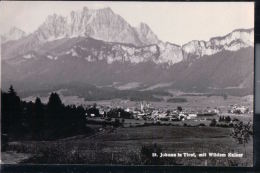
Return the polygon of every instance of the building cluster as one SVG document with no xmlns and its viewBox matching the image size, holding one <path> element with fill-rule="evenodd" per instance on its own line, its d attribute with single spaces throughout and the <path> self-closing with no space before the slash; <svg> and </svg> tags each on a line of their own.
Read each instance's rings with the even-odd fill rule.
<svg viewBox="0 0 260 173">
<path fill-rule="evenodd" d="M 248 107 L 235 104 L 236 105 L 230 105 L 230 109 L 228 111 L 229 113 L 236 114 L 242 114 L 249 113 L 249 108 Z"/>
<path fill-rule="evenodd" d="M 217 107 L 213 108 L 208 107 L 203 110 L 197 111 L 187 110 L 183 110 L 183 108 L 182 107 L 178 107 L 170 110 L 165 108 L 156 108 L 151 104 L 147 102 L 141 102 L 136 106 L 131 107 L 127 107 L 121 108 L 123 107 L 117 106 L 116 108 L 113 106 L 102 106 L 100 105 L 95 108 L 99 110 L 99 116 L 104 118 L 108 116 L 111 111 L 116 109 L 119 111 L 113 111 L 114 114 L 113 117 L 122 118 L 122 111 L 130 114 L 127 114 L 132 116 L 128 118 L 130 118 L 138 120 L 143 120 L 164 121 L 180 121 L 192 119 L 195 119 L 199 117 L 206 117 L 219 115 L 223 112 L 218 108 Z M 249 112 L 249 108 L 244 106 L 232 105 L 232 106 L 228 111 L 228 113 L 237 114 L 242 114 L 247 113 Z M 92 113 L 91 117 L 97 116 L 96 115 Z"/>
</svg>

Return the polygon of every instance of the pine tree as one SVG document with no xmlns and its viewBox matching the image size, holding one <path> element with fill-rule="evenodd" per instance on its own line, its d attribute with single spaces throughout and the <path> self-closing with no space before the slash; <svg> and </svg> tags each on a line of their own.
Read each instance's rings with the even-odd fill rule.
<svg viewBox="0 0 260 173">
<path fill-rule="evenodd" d="M 49 98 L 48 105 L 47 105 L 49 110 L 54 111 L 58 110 L 63 107 L 62 101 L 61 100 L 58 94 L 56 93 L 51 93 L 50 97 Z"/>
<path fill-rule="evenodd" d="M 44 106 L 41 101 L 40 98 L 37 97 L 35 101 L 34 110 L 33 125 L 34 129 L 33 127 L 34 133 L 34 138 L 38 139 L 42 139 L 44 130 L 45 129 L 44 126 Z"/>
<path fill-rule="evenodd" d="M 13 96 L 17 96 L 17 94 L 14 89 L 12 85 L 9 87 L 9 89 L 8 93 Z"/>
<path fill-rule="evenodd" d="M 59 135 L 63 129 L 61 128 L 67 125 L 67 120 L 66 120 L 68 116 L 65 115 L 68 114 L 65 110 L 65 106 L 63 105 L 61 100 L 58 94 L 56 93 L 51 93 L 47 106 L 47 111 L 46 113 L 45 124 L 48 129 L 49 127 L 50 133 L 49 135 L 53 135 L 55 136 L 48 136 L 51 137 L 51 138 L 56 136 L 55 135 Z M 56 134 L 52 134 L 55 130 Z"/>
<path fill-rule="evenodd" d="M 11 125 L 10 123 L 10 127 L 13 131 L 14 130 L 18 132 L 21 132 L 23 128 L 23 120 L 21 106 L 21 101 L 19 97 L 14 89 L 12 85 L 11 85 L 8 92 L 6 102 L 7 107 L 9 114 L 10 112 L 9 118 Z"/>
</svg>

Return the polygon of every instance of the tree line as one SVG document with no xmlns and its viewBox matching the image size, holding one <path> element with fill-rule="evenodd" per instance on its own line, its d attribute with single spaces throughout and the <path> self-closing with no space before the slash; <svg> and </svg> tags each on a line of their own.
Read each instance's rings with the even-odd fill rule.
<svg viewBox="0 0 260 173">
<path fill-rule="evenodd" d="M 12 86 L 11 86 L 7 92 L 1 91 L 1 95 L 2 119 L 1 125 L 2 134 L 6 135 L 10 139 L 18 139 L 49 140 L 76 134 L 89 132 L 92 130 L 86 127 L 86 110 L 81 106 L 70 105 L 66 106 L 63 104 L 58 94 L 54 92 L 50 96 L 47 104 L 42 103 L 41 99 L 37 97 L 35 102 L 26 102 L 21 100 Z"/>
</svg>

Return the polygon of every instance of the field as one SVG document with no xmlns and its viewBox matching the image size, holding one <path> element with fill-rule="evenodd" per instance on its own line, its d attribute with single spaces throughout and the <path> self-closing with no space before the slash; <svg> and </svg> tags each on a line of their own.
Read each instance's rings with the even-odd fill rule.
<svg viewBox="0 0 260 173">
<path fill-rule="evenodd" d="M 221 114 L 209 117 L 199 117 L 192 119 L 181 121 L 161 121 L 157 124 L 151 120 L 147 120 L 125 119 L 123 126 L 119 127 L 105 126 L 100 123 L 88 124 L 86 125 L 96 131 L 91 135 L 84 134 L 51 141 L 10 141 L 7 151 L 2 153 L 2 161 L 6 163 L 45 164 L 51 163 L 64 164 L 101 164 L 134 165 L 155 164 L 170 165 L 201 166 L 252 166 L 253 160 L 253 142 L 252 135 L 250 141 L 244 145 L 238 143 L 231 137 L 232 127 L 210 127 L 209 125 L 212 119 L 218 120 L 220 116 L 230 116 L 232 120 L 237 119 L 243 122 L 253 122 L 253 117 L 251 112 L 253 108 L 253 100 L 252 96 L 241 97 L 229 96 L 226 98 L 219 96 L 192 95 L 180 93 L 180 94 L 170 98 L 185 98 L 187 102 L 176 103 L 168 102 L 166 96 L 162 102 L 149 102 L 155 109 L 162 110 L 172 110 L 180 106 L 186 111 L 202 111 L 208 108 L 220 108 Z M 83 99 L 79 99 L 74 96 L 61 96 L 65 104 L 87 105 L 91 105 L 95 103 L 102 106 L 127 108 L 130 107 L 140 108 L 140 102 L 119 99 L 96 101 L 87 101 Z M 156 159 L 151 157 L 152 151 L 159 151 L 162 153 L 195 153 L 197 157 L 168 157 Z M 237 104 L 249 107 L 250 113 L 244 114 L 233 114 L 227 113 L 229 106 Z M 243 158 L 233 158 L 227 157 L 221 158 L 207 156 L 210 153 L 243 153 Z M 207 157 L 198 157 L 198 153 L 206 153 Z M 92 118 L 96 121 L 104 121 L 104 119 L 98 118 Z M 47 101 L 47 98 L 42 100 Z"/>
<path fill-rule="evenodd" d="M 244 154 L 243 158 L 183 158 L 168 158 L 163 160 L 163 164 L 190 165 L 194 165 L 203 166 L 207 165 L 212 166 L 251 166 L 253 157 L 252 138 L 245 148 L 234 141 L 230 135 L 230 128 L 208 127 L 185 127 L 163 126 L 150 126 L 148 127 L 122 128 L 104 130 L 92 136 L 87 136 L 81 135 L 70 138 L 53 141 L 43 141 L 39 142 L 33 141 L 15 142 L 11 142 L 9 147 L 14 151 L 32 155 L 32 157 L 21 162 L 26 163 L 73 163 L 96 164 L 125 164 L 129 165 L 134 164 L 143 164 L 142 159 L 141 150 L 142 146 L 151 145 L 155 144 L 160 147 L 162 153 L 202 153 L 216 152 L 217 153 L 242 153 Z M 4 155 L 2 159 L 5 163 Z"/>
</svg>

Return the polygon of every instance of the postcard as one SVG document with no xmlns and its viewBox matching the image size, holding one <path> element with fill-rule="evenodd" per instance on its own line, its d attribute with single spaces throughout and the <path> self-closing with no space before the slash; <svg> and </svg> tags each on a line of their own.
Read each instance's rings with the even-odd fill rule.
<svg viewBox="0 0 260 173">
<path fill-rule="evenodd" d="M 161 2 L 65 1 L 16 1 L 0 2 L 1 49 L 1 164 L 73 164 L 96 165 L 153 165 L 253 167 L 254 63 L 254 2 Z"/>
</svg>

